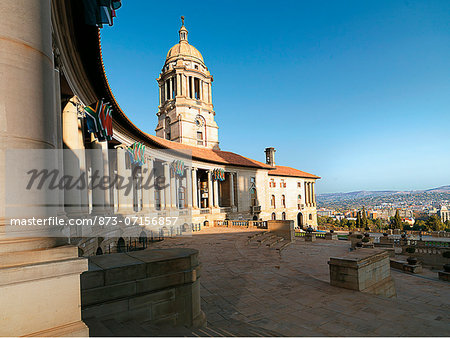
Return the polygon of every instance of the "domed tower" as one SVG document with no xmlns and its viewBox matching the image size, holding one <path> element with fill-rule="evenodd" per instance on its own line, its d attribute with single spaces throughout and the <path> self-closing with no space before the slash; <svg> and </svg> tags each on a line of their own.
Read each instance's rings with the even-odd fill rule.
<svg viewBox="0 0 450 338">
<path fill-rule="evenodd" d="M 173 141 L 194 146 L 219 149 L 218 128 L 214 118 L 215 114 L 212 102 L 212 86 L 213 78 L 205 64 L 201 53 L 193 46 L 188 43 L 188 32 L 184 24 L 184 17 L 182 17 L 182 26 L 179 31 L 179 43 L 175 45 L 168 51 L 164 66 L 158 79 L 160 104 L 158 114 L 158 124 L 155 130 L 157 136 Z"/>
</svg>

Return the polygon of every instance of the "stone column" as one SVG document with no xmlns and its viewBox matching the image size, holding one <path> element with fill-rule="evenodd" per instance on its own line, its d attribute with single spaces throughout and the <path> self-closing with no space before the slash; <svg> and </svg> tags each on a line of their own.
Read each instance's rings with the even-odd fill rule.
<svg viewBox="0 0 450 338">
<path fill-rule="evenodd" d="M 130 164 L 127 158 L 129 154 L 126 154 L 126 150 L 122 148 L 116 148 L 117 160 L 117 172 L 118 176 L 123 178 L 122 187 L 118 187 L 117 197 L 118 195 L 118 214 L 127 215 L 133 213 L 132 194 L 132 189 L 129 189 L 129 183 L 132 175 L 131 170 Z"/>
<path fill-rule="evenodd" d="M 177 200 L 177 180 L 178 180 L 175 174 L 170 178 L 170 190 L 171 200 L 170 207 L 173 209 L 177 209 L 178 205 Z"/>
<path fill-rule="evenodd" d="M 177 87 L 176 87 L 177 89 L 176 96 L 181 96 L 181 76 L 180 74 L 176 74 L 176 76 L 177 82 L 176 80 Z"/>
<path fill-rule="evenodd" d="M 53 74 L 54 74 L 54 104 L 55 102 L 54 110 L 56 114 L 55 128 L 57 133 L 56 144 L 56 148 L 63 150 L 63 145 L 62 128 L 58 127 L 63 124 L 62 121 L 61 95 L 60 80 L 60 69 L 59 56 L 58 52 L 54 50 L 54 60 L 55 66 Z M 64 191 L 61 189 L 59 189 L 59 209 L 58 214 L 62 216 L 65 212 L 64 205 Z M 63 155 L 60 156 L 58 156 L 58 168 L 59 172 L 64 173 Z"/>
<path fill-rule="evenodd" d="M 87 260 L 78 258 L 77 248 L 73 247 L 55 249 L 52 247 L 67 243 L 67 238 L 19 238 L 16 243 L 13 237 L 5 238 L 4 227 L 8 222 L 5 207 L 5 187 L 16 182 L 8 182 L 6 157 L 6 149 L 55 149 L 57 145 L 57 116 L 61 111 L 55 112 L 55 94 L 54 67 L 52 49 L 51 1 L 1 0 L 0 5 L 0 174 L 0 251 L 3 255 L 0 261 L 0 305 L 0 336 L 25 336 L 40 335 L 55 336 L 63 334 L 75 336 L 88 335 L 88 328 L 81 322 L 80 281 L 80 274 L 87 269 Z M 18 210 L 25 212 L 44 203 L 53 204 L 59 202 L 59 191 L 43 189 L 34 192 L 26 198 Z M 33 216 L 56 216 L 59 209 L 58 205 L 54 207 L 39 208 Z M 48 159 L 43 156 L 34 160 L 35 168 L 46 168 Z"/>
<path fill-rule="evenodd" d="M 153 184 L 150 180 L 150 175 L 151 171 L 150 166 L 150 160 L 146 160 L 148 161 L 142 166 L 142 180 L 140 190 L 141 188 L 142 194 L 142 212 L 146 213 L 150 211 L 151 207 L 151 201 L 152 199 L 150 193 L 150 185 Z"/>
<path fill-rule="evenodd" d="M 230 172 L 229 176 L 230 180 L 230 206 L 233 207 L 235 206 L 234 186 L 234 173 Z"/>
<path fill-rule="evenodd" d="M 209 103 L 212 103 L 212 85 L 213 84 L 209 83 L 209 88 L 208 93 L 209 99 Z"/>
<path fill-rule="evenodd" d="M 78 101 L 76 97 L 73 97 L 67 104 L 64 109 L 62 114 L 63 138 L 64 147 L 65 149 L 63 153 L 64 165 L 64 175 L 70 176 L 74 182 L 81 176 L 80 167 L 80 155 L 78 141 L 78 116 L 77 105 Z M 68 215 L 79 215 L 81 212 L 81 197 L 80 190 L 75 187 L 71 189 L 64 189 L 65 210 Z"/>
<path fill-rule="evenodd" d="M 80 168 L 80 174 L 84 175 L 85 188 L 80 190 L 81 204 L 81 209 L 84 214 L 89 214 L 89 204 L 87 179 L 88 175 L 87 168 L 86 153 L 84 143 L 84 137 L 83 132 L 82 123 L 81 119 L 78 119 L 78 141 Z"/>
<path fill-rule="evenodd" d="M 203 81 L 201 80 L 199 80 L 199 100 L 202 100 L 203 98 Z"/>
<path fill-rule="evenodd" d="M 164 209 L 169 209 L 171 204 L 170 197 L 171 199 L 170 189 L 171 185 L 170 178 L 170 171 L 169 162 L 168 164 L 167 162 L 163 164 L 165 181 L 164 186 L 165 184 L 164 193 L 164 202 L 160 203 L 163 205 L 164 205 Z"/>
<path fill-rule="evenodd" d="M 162 99 L 162 88 L 160 84 L 159 89 L 159 104 L 161 107 L 163 102 Z"/>
<path fill-rule="evenodd" d="M 110 172 L 109 155 L 108 143 L 109 142 L 105 141 L 104 142 L 100 142 L 102 147 L 103 165 L 103 170 L 104 180 L 108 180 L 106 185 L 110 186 L 111 180 Z M 111 195 L 111 190 L 109 189 L 105 189 L 103 190 L 104 194 L 104 198 L 105 212 L 110 213 L 112 213 L 113 205 Z"/>
<path fill-rule="evenodd" d="M 214 180 L 213 182 L 214 188 L 214 207 L 219 207 L 219 185 L 218 180 Z"/>
<path fill-rule="evenodd" d="M 192 176 L 192 172 L 190 168 L 186 168 L 188 169 L 185 169 L 185 175 L 186 183 L 185 192 L 185 196 L 188 208 L 192 208 L 193 204 L 193 199 Z"/>
<path fill-rule="evenodd" d="M 198 168 L 192 168 L 192 194 L 193 208 L 198 208 L 198 191 L 197 172 Z"/>
<path fill-rule="evenodd" d="M 213 205 L 213 200 L 212 202 L 213 197 L 212 184 L 211 170 L 209 170 L 207 171 L 208 189 L 208 207 L 212 207 Z"/>
<path fill-rule="evenodd" d="M 90 153 L 91 163 L 91 170 L 92 198 L 92 202 L 93 212 L 98 214 L 105 213 L 105 192 L 99 186 L 100 182 L 103 178 L 103 174 L 104 172 L 102 144 L 96 140 L 92 140 L 92 148 L 89 153 Z"/>
<path fill-rule="evenodd" d="M 195 98 L 195 89 L 194 82 L 194 78 L 195 77 L 191 76 L 190 86 L 192 95 L 192 98 Z"/>
<path fill-rule="evenodd" d="M 315 182 L 311 183 L 312 191 L 312 200 L 313 206 L 316 206 L 316 202 L 315 187 L 315 183 L 313 183 Z"/>
<path fill-rule="evenodd" d="M 168 79 L 169 83 L 169 99 L 173 99 L 173 79 L 172 77 Z"/>
</svg>

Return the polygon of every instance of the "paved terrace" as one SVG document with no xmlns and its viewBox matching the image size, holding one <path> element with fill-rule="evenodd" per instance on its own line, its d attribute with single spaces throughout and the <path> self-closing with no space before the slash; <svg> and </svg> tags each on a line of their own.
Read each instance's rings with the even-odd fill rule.
<svg viewBox="0 0 450 338">
<path fill-rule="evenodd" d="M 329 257 L 347 252 L 350 245 L 348 241 L 332 241 L 318 240 L 314 244 L 299 239 L 280 253 L 263 245 L 258 248 L 247 245 L 247 238 L 256 232 L 224 228 L 206 228 L 192 236 L 168 239 L 154 245 L 153 248 L 188 247 L 199 249 L 203 269 L 201 279 L 202 308 L 208 318 L 208 329 L 193 331 L 192 335 L 222 335 L 253 336 L 261 335 L 300 336 L 450 336 L 450 284 L 437 280 L 437 274 L 426 269 L 423 275 L 417 276 L 391 270 L 397 290 L 397 299 L 387 299 L 372 295 L 330 286 L 327 261 Z M 188 331 L 148 331 L 152 334 L 171 335 L 189 335 Z"/>
</svg>

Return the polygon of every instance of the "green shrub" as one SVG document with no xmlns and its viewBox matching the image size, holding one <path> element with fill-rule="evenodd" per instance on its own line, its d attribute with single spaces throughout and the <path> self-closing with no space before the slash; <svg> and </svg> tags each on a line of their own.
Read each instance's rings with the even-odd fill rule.
<svg viewBox="0 0 450 338">
<path fill-rule="evenodd" d="M 366 242 L 365 243 L 370 241 L 370 240 L 368 237 L 364 237 L 362 240 L 362 242 Z"/>
<path fill-rule="evenodd" d="M 358 239 L 362 239 L 364 237 L 360 234 L 359 234 L 355 237 Z"/>
</svg>

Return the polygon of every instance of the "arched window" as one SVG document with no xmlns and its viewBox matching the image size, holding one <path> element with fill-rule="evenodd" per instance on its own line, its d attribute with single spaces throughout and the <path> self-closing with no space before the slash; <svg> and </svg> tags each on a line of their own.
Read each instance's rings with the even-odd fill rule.
<svg viewBox="0 0 450 338">
<path fill-rule="evenodd" d="M 282 214 L 282 220 L 286 220 L 286 214 L 284 211 Z"/>
<path fill-rule="evenodd" d="M 301 195 L 299 193 L 298 198 L 299 202 L 301 199 Z"/>
<path fill-rule="evenodd" d="M 272 213 L 271 218 L 272 220 L 276 220 L 276 214 L 274 213 Z"/>
<path fill-rule="evenodd" d="M 98 247 L 96 251 L 96 255 L 102 255 L 103 253 L 102 249 L 100 248 L 102 247 Z"/>
<path fill-rule="evenodd" d="M 276 208 L 275 195 L 272 195 L 271 198 L 271 206 L 274 208 Z"/>
<path fill-rule="evenodd" d="M 282 195 L 281 198 L 282 207 L 285 208 L 286 208 L 286 204 L 285 195 Z"/>
<path fill-rule="evenodd" d="M 312 214 L 309 214 L 309 220 L 312 220 L 313 218 Z"/>
</svg>

